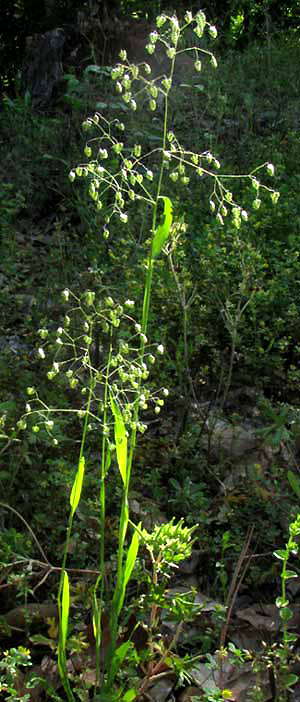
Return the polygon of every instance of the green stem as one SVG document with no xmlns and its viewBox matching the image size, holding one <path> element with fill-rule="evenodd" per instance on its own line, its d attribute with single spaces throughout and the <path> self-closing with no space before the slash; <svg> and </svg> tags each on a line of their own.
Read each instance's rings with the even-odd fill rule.
<svg viewBox="0 0 300 702">
<path fill-rule="evenodd" d="M 70 511 L 66 537 L 62 564 L 60 578 L 58 593 L 58 610 L 60 629 L 61 632 L 62 616 L 62 596 L 65 572 L 66 572 L 66 564 L 69 548 L 74 515 L 72 508 Z M 74 702 L 74 698 L 68 678 L 66 663 L 66 652 L 62 648 L 61 640 L 60 638 L 58 654 L 63 674 L 62 682 L 69 701 L 70 702 Z M 90 368 L 90 377 L 89 392 L 86 412 L 80 447 L 79 466 L 83 456 L 85 443 L 91 402 L 93 393 L 92 371 Z"/>
<path fill-rule="evenodd" d="M 130 437 L 130 446 L 127 465 L 126 476 L 126 482 L 124 486 L 120 521 L 119 532 L 118 557 L 117 568 L 117 578 L 114 596 L 112 606 L 112 610 L 110 624 L 111 642 L 108 657 L 108 668 L 107 689 L 110 689 L 114 680 L 114 673 L 112 668 L 113 656 L 116 648 L 117 642 L 118 619 L 121 607 L 121 599 L 124 560 L 125 542 L 129 520 L 128 497 L 131 471 L 136 442 L 137 427 L 139 412 L 139 403 L 141 384 L 140 378 L 134 409 L 133 418 L 133 426 Z M 154 260 L 152 254 L 152 246 L 157 224 L 157 213 L 163 178 L 165 157 L 164 152 L 166 148 L 167 136 L 168 114 L 168 93 L 165 96 L 165 104 L 163 134 L 161 163 L 156 195 L 155 201 L 153 206 L 152 223 L 151 231 L 152 235 L 152 239 L 147 262 L 147 272 L 145 284 L 142 316 L 140 350 L 140 361 L 142 364 L 145 354 L 145 337 L 148 325 Z M 171 65 L 170 78 L 172 82 L 175 62 L 175 57 Z"/>
<path fill-rule="evenodd" d="M 152 245 L 155 233 L 157 222 L 157 216 L 158 202 L 160 197 L 164 168 L 164 152 L 166 148 L 168 124 L 168 93 L 165 94 L 165 104 L 163 132 L 162 153 L 160 171 L 155 201 L 153 206 L 152 225 L 151 229 L 152 235 L 152 239 L 147 262 L 147 274 L 145 284 L 141 327 L 142 331 L 140 346 L 140 361 L 143 362 L 145 350 L 145 340 L 143 335 L 146 335 L 148 325 L 150 304 L 152 284 L 153 268 L 154 261 L 152 255 Z M 139 397 L 140 393 L 138 391 L 134 409 L 133 427 L 130 439 L 130 450 L 128 462 L 128 476 L 130 480 L 130 475 L 136 443 L 136 427 L 138 419 L 139 409 Z M 175 63 L 175 56 L 171 63 L 170 79 L 172 82 Z M 139 390 L 141 386 L 141 379 L 139 382 Z"/>
<path fill-rule="evenodd" d="M 282 571 L 282 600 L 285 604 L 287 602 L 286 593 L 286 574 L 287 566 L 289 555 L 289 542 L 287 545 L 287 554 L 285 559 L 284 559 Z M 288 650 L 288 639 L 287 641 L 288 625 L 286 619 L 283 619 L 283 641 L 284 655 L 285 661 L 287 660 Z"/>
<path fill-rule="evenodd" d="M 105 531 L 106 509 L 105 480 L 107 469 L 106 461 L 110 459 L 106 443 L 107 441 L 105 432 L 103 430 L 102 438 L 101 461 L 100 488 L 99 498 L 100 508 L 100 576 L 97 580 L 94 591 L 94 600 L 96 607 L 94 613 L 94 621 L 96 644 L 96 689 L 100 684 L 100 653 L 102 630 L 102 625 L 101 621 L 102 615 L 102 609 L 105 580 Z M 107 424 L 108 404 L 109 378 L 110 366 L 112 354 L 112 327 L 110 333 L 111 338 L 105 379 L 104 396 L 103 400 L 104 404 L 103 421 L 103 425 L 105 428 Z M 100 590 L 99 597 L 97 600 L 97 590 L 100 581 Z"/>
<path fill-rule="evenodd" d="M 118 557 L 117 560 L 117 577 L 111 612 L 110 627 L 111 640 L 108 658 L 108 674 L 106 688 L 108 691 L 113 683 L 115 675 L 112 667 L 114 654 L 117 644 L 118 619 L 122 605 L 121 599 L 124 561 L 125 543 L 129 519 L 128 499 L 131 471 L 136 443 L 137 426 L 139 414 L 139 402 L 142 379 L 139 379 L 139 385 L 134 406 L 133 420 L 133 424 L 130 437 L 130 446 L 127 464 L 126 475 L 126 481 L 124 486 L 119 531 Z M 145 284 L 142 315 L 140 349 L 140 363 L 143 363 L 145 352 L 145 338 L 148 325 L 154 260 L 152 253 L 153 242 L 157 225 L 157 218 L 158 204 L 161 191 L 165 158 L 164 153 L 166 149 L 168 121 L 168 92 L 165 95 L 165 103 L 161 160 L 160 170 L 157 187 L 156 196 L 153 207 L 151 232 L 152 236 L 148 257 L 147 266 L 147 272 Z M 172 84 L 176 55 L 172 60 L 170 74 L 169 78 Z"/>
</svg>

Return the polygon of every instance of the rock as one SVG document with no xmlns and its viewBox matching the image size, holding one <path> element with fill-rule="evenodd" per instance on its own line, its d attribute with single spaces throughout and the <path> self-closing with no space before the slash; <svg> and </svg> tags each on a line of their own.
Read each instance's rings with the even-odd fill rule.
<svg viewBox="0 0 300 702">
<path fill-rule="evenodd" d="M 179 698 L 179 702 L 192 702 L 192 698 L 195 697 L 199 697 L 203 694 L 201 688 L 194 686 L 189 686 L 186 688 L 180 693 Z"/>
<path fill-rule="evenodd" d="M 178 568 L 177 573 L 179 574 L 192 575 L 196 571 L 198 566 L 200 562 L 200 557 L 201 555 L 199 550 L 194 549 L 193 548 L 192 553 L 190 558 L 185 559 L 178 564 Z"/>
<path fill-rule="evenodd" d="M 42 35 L 37 35 L 28 39 L 27 43 L 29 47 L 27 54 L 26 62 L 22 72 L 21 84 L 23 93 L 29 92 L 34 106 L 40 108 L 49 105 L 55 88 L 62 79 L 63 75 L 62 56 L 63 48 L 65 41 L 65 35 L 63 29 L 57 28 Z"/>
<path fill-rule="evenodd" d="M 51 602 L 47 603 L 29 603 L 26 605 L 17 607 L 3 615 L 2 619 L 5 624 L 14 629 L 23 630 L 31 623 L 44 622 L 49 618 L 53 618 L 58 619 L 58 613 L 57 604 Z"/>
<path fill-rule="evenodd" d="M 223 453 L 227 457 L 229 457 L 234 460 L 244 456 L 258 449 L 262 445 L 262 440 L 256 434 L 254 428 L 249 428 L 239 425 L 235 426 L 226 421 L 218 419 L 214 421 L 212 418 L 207 424 L 207 431 L 203 438 L 202 442 L 206 449 L 210 448 L 210 450 L 214 455 L 219 456 Z"/>
<path fill-rule="evenodd" d="M 165 700 L 170 699 L 170 694 L 172 689 L 174 685 L 174 679 L 167 677 L 160 680 L 152 686 L 148 693 L 148 697 L 154 702 L 165 702 Z"/>
</svg>

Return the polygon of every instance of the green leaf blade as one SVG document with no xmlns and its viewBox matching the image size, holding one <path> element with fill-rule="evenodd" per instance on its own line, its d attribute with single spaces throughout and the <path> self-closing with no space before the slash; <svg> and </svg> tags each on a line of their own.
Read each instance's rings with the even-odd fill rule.
<svg viewBox="0 0 300 702">
<path fill-rule="evenodd" d="M 159 225 L 156 230 L 154 236 L 152 244 L 152 258 L 157 257 L 160 253 L 168 237 L 171 228 L 172 222 L 172 204 L 171 200 L 167 197 L 163 197 L 164 203 L 164 220 L 163 224 Z"/>
<path fill-rule="evenodd" d="M 291 570 L 286 570 L 284 574 L 283 572 L 281 575 L 281 578 L 285 580 L 293 578 L 298 578 L 297 573 Z"/>
<path fill-rule="evenodd" d="M 136 529 L 133 535 L 131 543 L 127 553 L 126 561 L 123 570 L 122 580 L 119 591 L 116 590 L 114 598 L 115 600 L 115 607 L 118 617 L 122 608 L 125 596 L 126 588 L 132 572 L 136 559 L 138 551 L 140 538 L 138 533 Z M 141 527 L 141 522 L 137 528 L 140 529 Z"/>
<path fill-rule="evenodd" d="M 135 529 L 132 539 L 127 555 L 124 572 L 124 577 L 125 589 L 129 580 L 135 563 L 139 547 L 139 542 L 140 538 L 138 533 Z M 141 523 L 138 528 L 141 529 Z"/>
<path fill-rule="evenodd" d="M 273 555 L 280 560 L 285 561 L 288 557 L 288 553 L 286 550 L 280 549 L 273 552 Z"/>
<path fill-rule="evenodd" d="M 111 670 L 114 677 L 116 676 L 122 665 L 124 661 L 127 654 L 129 648 L 132 644 L 130 639 L 121 644 L 116 650 L 113 657 Z"/>
<path fill-rule="evenodd" d="M 293 614 L 292 610 L 288 607 L 280 609 L 279 614 L 282 621 L 287 622 L 292 619 L 293 615 Z"/>
<path fill-rule="evenodd" d="M 69 611 L 70 604 L 69 589 L 69 581 L 67 572 L 65 572 L 64 575 L 63 587 L 62 596 L 62 601 L 61 624 L 61 645 L 62 651 L 65 651 L 67 636 L 68 627 Z"/>
<path fill-rule="evenodd" d="M 72 515 L 73 516 L 78 506 L 81 494 L 82 487 L 85 467 L 85 458 L 82 456 L 80 459 L 78 468 L 73 485 L 70 497 L 70 503 L 71 507 Z"/>
<path fill-rule="evenodd" d="M 116 448 L 117 460 L 119 469 L 124 485 L 126 485 L 127 461 L 127 438 L 125 426 L 121 412 L 119 407 L 115 400 L 112 397 L 110 398 L 112 411 L 115 419 L 114 429 Z"/>
</svg>

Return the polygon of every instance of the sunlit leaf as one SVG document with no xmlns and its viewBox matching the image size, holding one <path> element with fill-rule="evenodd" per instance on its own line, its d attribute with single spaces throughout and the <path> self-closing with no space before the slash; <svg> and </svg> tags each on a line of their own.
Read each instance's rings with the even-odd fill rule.
<svg viewBox="0 0 300 702">
<path fill-rule="evenodd" d="M 283 550 L 277 550 L 273 552 L 273 555 L 280 560 L 285 560 L 287 557 L 287 551 Z"/>
<path fill-rule="evenodd" d="M 134 532 L 130 546 L 128 550 L 125 564 L 123 574 L 121 586 L 119 592 L 115 591 L 115 601 L 117 616 L 118 616 L 122 608 L 124 600 L 127 585 L 131 575 L 136 559 L 138 551 L 139 545 L 139 538 L 138 530 L 141 530 L 141 523 L 140 523 L 137 530 Z M 126 522 L 126 516 L 124 520 Z"/>
<path fill-rule="evenodd" d="M 286 607 L 289 603 L 289 601 L 284 597 L 279 596 L 279 597 L 276 598 L 275 603 L 278 608 Z"/>
<path fill-rule="evenodd" d="M 136 530 L 133 535 L 132 539 L 127 555 L 124 573 L 124 582 L 126 587 L 131 575 L 136 559 L 138 551 L 139 545 L 139 536 Z M 141 524 L 139 524 L 139 529 L 141 528 Z"/>
<path fill-rule="evenodd" d="M 85 460 L 83 456 L 80 459 L 78 468 L 75 479 L 73 485 L 70 497 L 70 503 L 73 516 L 78 505 L 80 498 L 82 487 L 84 472 L 85 464 Z"/>
<path fill-rule="evenodd" d="M 172 204 L 171 200 L 167 197 L 163 197 L 164 203 L 164 220 L 162 224 L 158 226 L 155 232 L 152 244 L 152 258 L 157 257 L 160 253 L 168 237 L 169 233 L 172 223 Z"/>
<path fill-rule="evenodd" d="M 298 574 L 291 570 L 286 570 L 284 574 L 283 572 L 281 575 L 282 579 L 286 579 L 285 580 L 292 578 L 299 577 L 296 575 Z"/>
<path fill-rule="evenodd" d="M 115 439 L 117 459 L 118 465 L 120 472 L 124 485 L 126 484 L 127 451 L 127 439 L 125 426 L 120 409 L 116 401 L 111 397 L 110 399 L 115 421 L 114 428 Z"/>
<path fill-rule="evenodd" d="M 65 650 L 66 645 L 68 625 L 69 611 L 70 602 L 69 593 L 69 581 L 67 572 L 65 572 L 64 577 L 62 597 L 62 602 L 61 625 L 61 644 L 62 650 Z"/>
<path fill-rule="evenodd" d="M 122 698 L 122 702 L 131 702 L 137 698 L 137 690 L 136 690 L 133 688 L 132 688 L 128 690 Z"/>
</svg>

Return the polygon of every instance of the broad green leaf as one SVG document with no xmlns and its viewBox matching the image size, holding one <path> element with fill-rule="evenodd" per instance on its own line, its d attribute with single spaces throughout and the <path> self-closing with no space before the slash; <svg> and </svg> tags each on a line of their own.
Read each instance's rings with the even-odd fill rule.
<svg viewBox="0 0 300 702">
<path fill-rule="evenodd" d="M 137 697 L 137 690 L 133 689 L 135 688 L 130 688 L 125 694 L 122 698 L 122 702 L 133 702 Z"/>
<path fill-rule="evenodd" d="M 231 546 L 231 544 L 229 544 L 230 535 L 230 531 L 228 530 L 223 533 L 222 540 L 222 548 L 225 550 Z"/>
<path fill-rule="evenodd" d="M 286 607 L 289 603 L 289 601 L 287 599 L 280 596 L 278 597 L 277 597 L 275 602 L 277 607 L 279 608 Z"/>
<path fill-rule="evenodd" d="M 135 529 L 132 539 L 127 555 L 124 573 L 124 582 L 126 587 L 131 575 L 136 559 L 139 547 L 139 534 Z M 137 528 L 141 529 L 141 522 Z"/>
<path fill-rule="evenodd" d="M 152 258 L 157 257 L 160 253 L 168 237 L 169 233 L 172 223 L 172 204 L 171 200 L 167 197 L 163 197 L 164 203 L 164 220 L 162 224 L 158 226 L 155 232 L 152 244 Z"/>
<path fill-rule="evenodd" d="M 300 499 L 300 482 L 299 480 L 294 473 L 290 470 L 288 470 L 287 475 L 288 481 L 290 485 L 299 499 Z"/>
<path fill-rule="evenodd" d="M 77 508 L 80 498 L 82 487 L 84 473 L 85 465 L 85 460 L 83 456 L 82 456 L 79 462 L 79 464 L 75 479 L 73 485 L 70 497 L 70 503 L 72 512 L 72 516 L 73 516 Z"/>
<path fill-rule="evenodd" d="M 94 589 L 93 596 L 93 615 L 92 620 L 94 637 L 97 645 L 100 649 L 102 631 L 101 620 L 102 604 L 98 602 L 97 595 L 97 590 L 100 582 L 102 578 L 102 574 L 100 574 L 97 579 Z"/>
<path fill-rule="evenodd" d="M 289 673 L 284 679 L 285 685 L 288 689 L 289 688 L 293 685 L 299 680 L 299 676 L 298 675 L 293 673 Z"/>
<path fill-rule="evenodd" d="M 294 571 L 290 570 L 286 570 L 286 572 L 281 574 L 281 577 L 286 580 L 292 578 L 298 577 L 296 573 Z"/>
<path fill-rule="evenodd" d="M 285 608 L 280 609 L 279 614 L 281 619 L 286 622 L 290 620 L 293 617 L 293 613 L 291 609 L 287 607 Z"/>
<path fill-rule="evenodd" d="M 114 678 L 116 676 L 126 656 L 128 650 L 131 644 L 131 640 L 129 639 L 119 646 L 116 650 L 114 654 L 114 655 L 111 668 L 111 672 Z"/>
<path fill-rule="evenodd" d="M 286 560 L 286 559 L 288 556 L 288 554 L 286 550 L 277 550 L 273 552 L 273 555 L 280 560 Z"/>
<path fill-rule="evenodd" d="M 68 627 L 69 609 L 70 604 L 69 591 L 69 581 L 67 572 L 65 570 L 64 577 L 62 597 L 62 602 L 61 625 L 61 646 L 63 652 L 66 646 L 67 634 Z"/>
<path fill-rule="evenodd" d="M 127 439 L 125 425 L 122 416 L 121 412 L 118 405 L 115 400 L 111 397 L 110 399 L 115 421 L 114 428 L 115 441 L 116 445 L 116 450 L 118 465 L 120 472 L 124 485 L 126 484 L 127 451 Z"/>
<path fill-rule="evenodd" d="M 286 632 L 285 638 L 287 643 L 291 643 L 297 641 L 298 639 L 298 635 L 290 632 Z"/>
<path fill-rule="evenodd" d="M 136 559 L 138 551 L 139 545 L 139 535 L 136 530 L 133 535 L 131 543 L 127 553 L 126 561 L 124 569 L 120 592 L 115 591 L 116 597 L 116 601 L 117 617 L 122 609 L 127 585 L 131 575 Z M 141 522 L 138 527 L 139 531 L 141 528 Z"/>
</svg>

